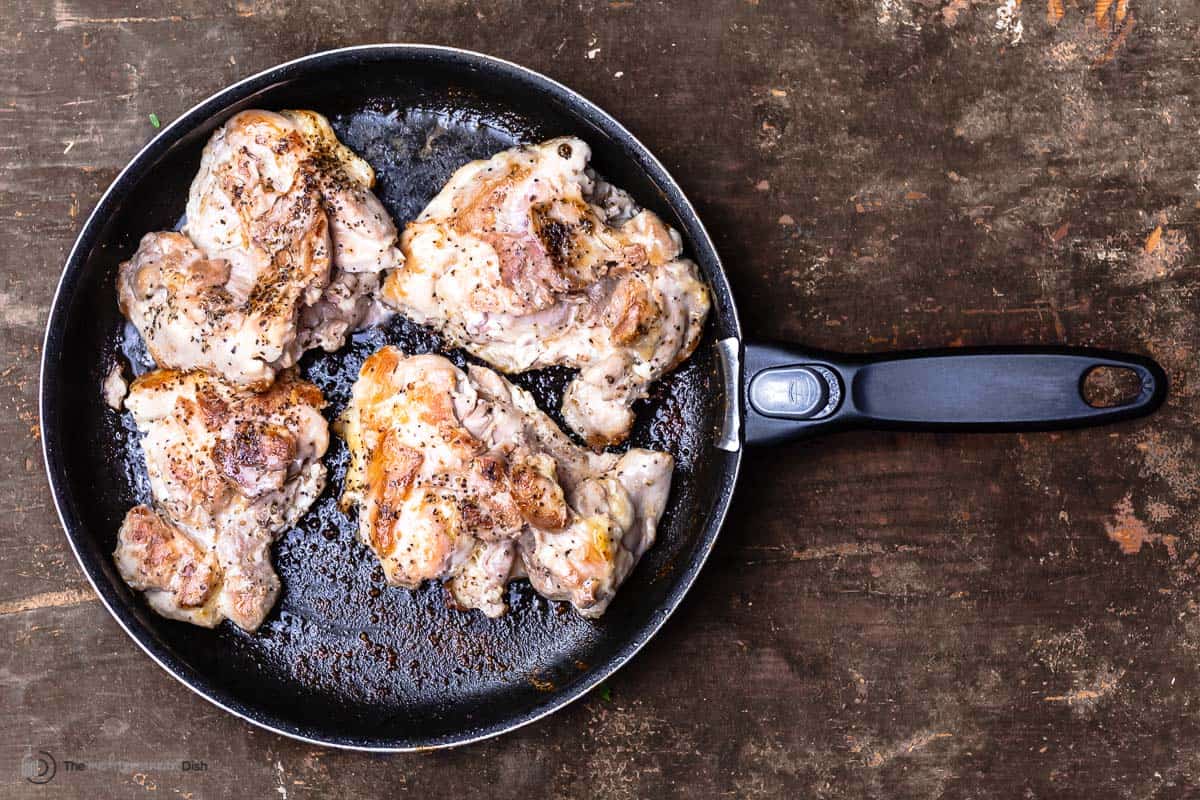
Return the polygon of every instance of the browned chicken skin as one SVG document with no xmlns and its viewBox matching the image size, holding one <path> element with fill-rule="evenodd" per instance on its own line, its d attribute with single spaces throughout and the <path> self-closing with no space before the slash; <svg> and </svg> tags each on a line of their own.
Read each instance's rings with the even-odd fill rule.
<svg viewBox="0 0 1200 800">
<path fill-rule="evenodd" d="M 488 160 L 472 162 L 460 168 L 401 237 L 407 263 L 387 276 L 383 292 L 385 301 L 415 321 L 435 327 L 451 341 L 505 372 L 518 372 L 557 364 L 581 368 L 562 401 L 567 424 L 595 447 L 624 441 L 634 420 L 631 407 L 651 383 L 689 357 L 697 343 L 711 301 L 694 263 L 682 257 L 679 236 L 652 212 L 636 209 L 627 194 L 595 178 L 587 167 L 591 149 L 579 139 L 566 137 L 502 152 Z"/>
<path fill-rule="evenodd" d="M 139 505 L 128 511 L 119 534 L 120 545 L 116 556 L 120 574 L 132 588 L 143 591 L 159 593 L 159 602 L 163 607 L 185 609 L 203 607 L 219 587 L 219 568 L 206 550 L 194 542 L 150 507 Z"/>
<path fill-rule="evenodd" d="M 309 111 L 275 112 L 252 110 L 241 112 L 216 131 L 204 149 L 199 171 L 191 185 L 183 233 L 147 233 L 134 257 L 121 265 L 118 278 L 119 307 L 138 329 L 159 367 L 208 370 L 244 387 L 263 388 L 310 348 L 338 349 L 349 332 L 387 316 L 376 297 L 383 273 L 402 263 L 394 223 L 370 189 L 375 179 L 371 168 L 339 142 L 324 117 Z"/>
<path fill-rule="evenodd" d="M 335 427 L 349 444 L 351 459 L 342 500 L 344 510 L 357 506 L 360 538 L 378 555 L 389 583 L 413 588 L 430 579 L 445 579 L 456 604 L 495 616 L 505 613 L 504 589 L 509 580 L 527 573 L 535 588 L 552 599 L 569 601 L 585 616 L 601 615 L 618 587 L 653 540 L 669 491 L 673 462 L 668 454 L 636 449 L 622 455 L 592 453 L 573 444 L 535 404 L 531 396 L 491 371 L 474 365 L 465 373 L 440 355 L 407 356 L 387 346 L 365 361 L 348 407 Z"/>
<path fill-rule="evenodd" d="M 326 470 L 320 461 L 328 445 L 327 423 L 319 411 L 325 403 L 319 389 L 287 371 L 265 392 L 254 394 L 206 373 L 159 370 L 135 380 L 125 403 L 140 431 L 154 507 L 138 506 L 127 513 L 114 556 L 120 572 L 131 587 L 144 591 L 151 607 L 164 616 L 210 627 L 227 617 L 246 630 L 256 630 L 275 602 L 280 584 L 270 562 L 270 546 L 277 534 L 296 523 L 324 487 Z"/>
</svg>

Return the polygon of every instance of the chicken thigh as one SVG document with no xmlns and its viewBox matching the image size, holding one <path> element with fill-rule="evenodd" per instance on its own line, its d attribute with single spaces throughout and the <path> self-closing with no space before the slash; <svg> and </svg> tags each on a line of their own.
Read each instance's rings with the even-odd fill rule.
<svg viewBox="0 0 1200 800">
<path fill-rule="evenodd" d="M 164 616 L 212 628 L 226 617 L 245 630 L 255 631 L 274 604 L 280 585 L 270 561 L 270 547 L 276 535 L 295 524 L 323 489 L 326 471 L 320 460 L 328 446 L 328 425 L 319 410 L 325 405 L 320 390 L 286 370 L 269 389 L 256 395 L 205 373 L 158 370 L 135 380 L 125 401 L 139 430 L 154 507 L 138 506 L 127 513 L 114 555 L 120 574 L 131 587 L 145 592 L 149 606 Z"/>
<path fill-rule="evenodd" d="M 217 130 L 205 147 L 199 169 L 190 190 L 183 233 L 147 233 L 134 257 L 119 267 L 118 296 L 122 312 L 136 325 L 159 367 L 211 370 L 238 385 L 260 389 L 270 384 L 277 371 L 295 363 L 305 350 L 319 347 L 331 352 L 341 346 L 348 331 L 376 322 L 386 315 L 376 297 L 384 272 L 402 263 L 395 225 L 370 188 L 375 180 L 371 167 L 338 141 L 326 119 L 311 111 L 272 112 L 255 110 L 240 112 Z"/>
<path fill-rule="evenodd" d="M 360 538 L 379 556 L 389 583 L 414 588 L 427 580 L 444 578 L 457 605 L 497 616 L 505 613 L 504 588 L 511 578 L 527 575 L 537 590 L 552 599 L 568 601 L 586 617 L 600 616 L 623 580 L 652 542 L 669 492 L 673 462 L 669 454 L 636 449 L 622 455 L 590 452 L 572 443 L 535 404 L 531 396 L 488 369 L 472 365 L 466 373 L 439 355 L 406 356 L 387 346 L 366 360 L 347 408 L 335 428 L 348 442 L 351 456 L 342 502 L 344 509 L 357 507 Z"/>
<path fill-rule="evenodd" d="M 696 347 L 711 300 L 694 262 L 681 258 L 680 236 L 652 212 L 638 209 L 626 193 L 596 178 L 588 167 L 590 148 L 580 139 L 566 137 L 514 149 L 462 166 L 401 237 L 406 263 L 385 278 L 383 300 L 414 320 L 437 328 L 456 346 L 463 347 L 505 373 L 556 365 L 578 367 L 581 371 L 564 396 L 563 414 L 569 426 L 595 447 L 624 441 L 633 422 L 632 402 L 645 395 L 647 386 L 687 358 Z"/>
</svg>

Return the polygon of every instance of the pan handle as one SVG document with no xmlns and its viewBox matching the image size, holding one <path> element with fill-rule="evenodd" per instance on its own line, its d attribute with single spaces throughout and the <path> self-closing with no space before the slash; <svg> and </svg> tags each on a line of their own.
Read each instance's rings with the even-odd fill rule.
<svg viewBox="0 0 1200 800">
<path fill-rule="evenodd" d="M 1149 415 L 1163 403 L 1167 393 L 1167 376 L 1160 366 L 1149 358 L 1094 349 L 1055 347 L 969 348 L 896 352 L 877 355 L 849 355 L 793 348 L 785 345 L 751 343 L 744 348 L 745 443 L 774 444 L 826 432 L 854 428 L 942 431 L 1010 431 L 1061 429 L 1110 423 Z M 1132 370 L 1141 381 L 1136 396 L 1117 406 L 1092 407 L 1082 394 L 1084 377 L 1098 366 Z"/>
</svg>

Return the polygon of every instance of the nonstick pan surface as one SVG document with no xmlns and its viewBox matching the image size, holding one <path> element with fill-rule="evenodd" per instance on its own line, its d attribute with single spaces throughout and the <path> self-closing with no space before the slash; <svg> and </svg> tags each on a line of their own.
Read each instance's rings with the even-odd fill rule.
<svg viewBox="0 0 1200 800">
<path fill-rule="evenodd" d="M 492 736 L 537 719 L 584 694 L 638 652 L 683 599 L 713 545 L 731 496 L 741 454 L 715 448 L 727 402 L 716 343 L 741 333 L 717 254 L 691 206 L 662 166 L 629 132 L 588 101 L 553 81 L 512 64 L 456 49 L 382 44 L 327 52 L 281 65 L 223 90 L 165 128 L 121 173 L 88 220 L 68 260 L 51 312 L 43 356 L 41 415 L 47 469 L 63 525 L 85 573 L 114 617 L 154 660 L 193 690 L 234 714 L 279 733 L 326 745 L 381 750 L 405 750 L 459 744 Z M 573 133 L 592 145 L 594 168 L 678 229 L 713 290 L 714 307 L 702 343 L 688 363 L 659 383 L 640 407 L 631 445 L 667 450 L 677 458 L 672 493 L 657 539 L 602 618 L 593 622 L 536 595 L 523 580 L 509 588 L 510 614 L 500 619 L 450 610 L 438 583 L 415 592 L 386 586 L 374 555 L 354 537 L 354 522 L 336 509 L 346 462 L 345 446 L 334 437 L 326 460 L 331 475 L 325 492 L 297 527 L 281 536 L 273 557 L 284 588 L 277 606 L 257 633 L 250 636 L 228 622 L 211 631 L 159 617 L 119 578 L 111 559 L 125 510 L 150 499 L 135 430 L 127 414 L 111 411 L 101 399 L 100 382 L 119 354 L 138 373 L 151 367 L 135 331 L 125 325 L 115 304 L 114 275 L 145 232 L 178 227 L 204 143 L 215 128 L 236 112 L 248 108 L 309 108 L 329 116 L 340 138 L 374 166 L 378 179 L 377 192 L 400 226 L 413 218 L 459 165 L 517 144 Z M 445 350 L 435 334 L 401 320 L 360 334 L 337 354 L 311 353 L 301 362 L 303 374 L 325 391 L 330 420 L 341 410 L 363 359 L 386 343 L 413 353 L 438 351 L 464 364 L 464 354 Z M 533 391 L 543 409 L 556 413 L 568 371 L 553 368 L 514 379 Z"/>
</svg>

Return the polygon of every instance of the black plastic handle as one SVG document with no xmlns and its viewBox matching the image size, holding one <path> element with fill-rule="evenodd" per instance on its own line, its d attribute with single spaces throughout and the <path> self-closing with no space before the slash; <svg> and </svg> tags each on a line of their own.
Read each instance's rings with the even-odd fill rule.
<svg viewBox="0 0 1200 800">
<path fill-rule="evenodd" d="M 1148 415 L 1161 405 L 1167 395 L 1167 378 L 1161 367 L 1150 358 L 1093 349 L 1054 347 L 972 348 L 899 352 L 857 356 L 792 348 L 784 345 L 746 344 L 744 355 L 745 443 L 765 445 L 847 428 L 991 431 L 1059 429 L 1104 424 Z M 1082 393 L 1084 376 L 1098 366 L 1133 370 L 1142 381 L 1134 399 L 1111 408 L 1088 405 Z"/>
</svg>

